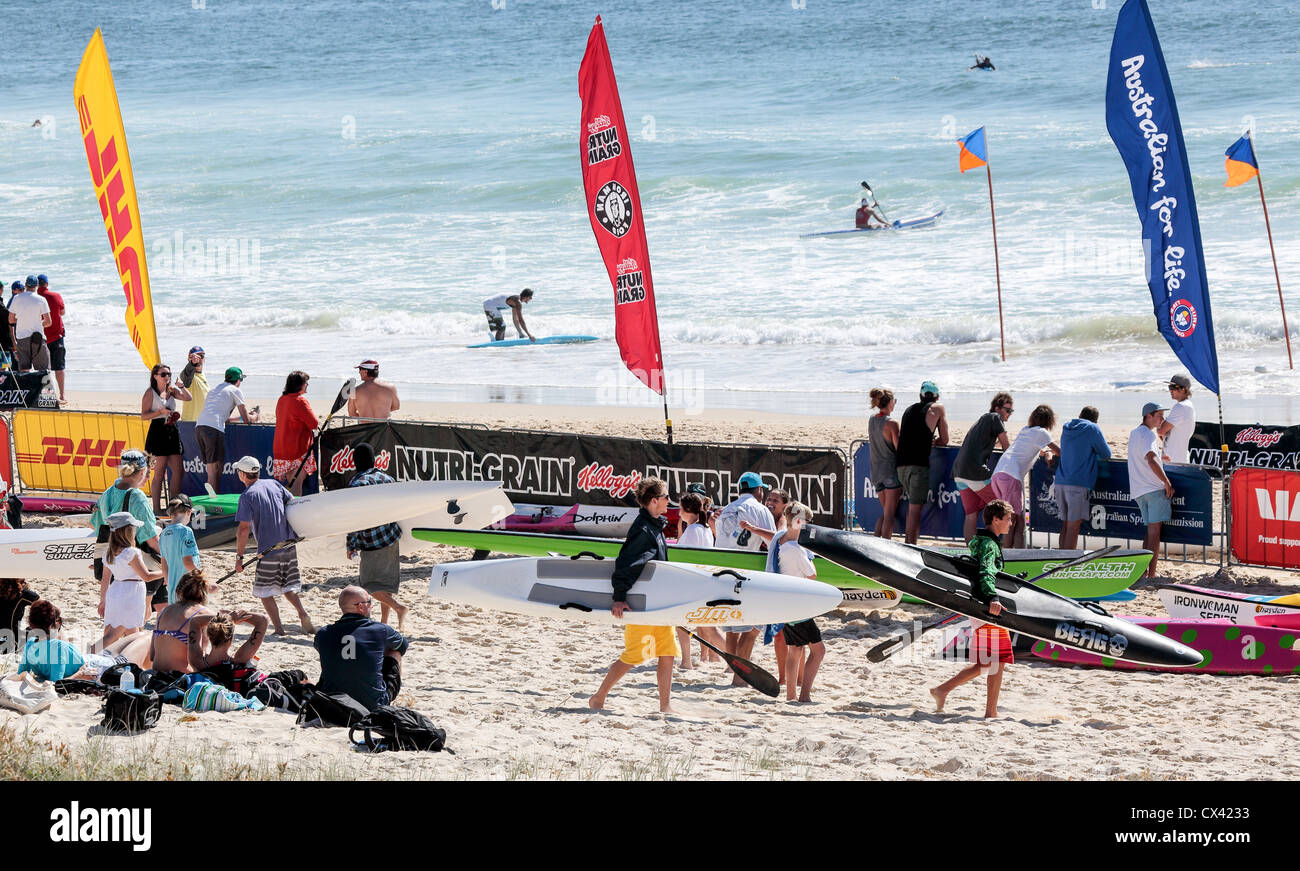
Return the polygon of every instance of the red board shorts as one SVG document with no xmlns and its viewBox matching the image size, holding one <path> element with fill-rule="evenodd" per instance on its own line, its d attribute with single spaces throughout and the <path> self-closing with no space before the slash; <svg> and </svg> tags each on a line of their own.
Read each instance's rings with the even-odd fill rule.
<svg viewBox="0 0 1300 871">
<path fill-rule="evenodd" d="M 273 478 L 285 482 L 295 473 L 299 458 L 286 459 L 273 458 L 271 474 Z M 306 460 L 301 474 L 305 478 L 317 471 L 317 462 L 314 454 L 309 454 Z"/>
<path fill-rule="evenodd" d="M 969 658 L 971 662 L 984 666 L 996 664 L 1014 664 L 1013 646 L 1008 631 L 1002 627 L 986 623 L 979 626 L 974 632 L 969 649 Z"/>
</svg>

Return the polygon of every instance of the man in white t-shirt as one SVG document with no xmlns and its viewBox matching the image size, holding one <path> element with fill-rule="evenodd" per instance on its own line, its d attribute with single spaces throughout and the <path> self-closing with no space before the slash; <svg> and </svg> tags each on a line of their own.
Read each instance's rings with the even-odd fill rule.
<svg viewBox="0 0 1300 871">
<path fill-rule="evenodd" d="M 716 522 L 716 547 L 759 551 L 763 543 L 762 539 L 741 528 L 740 521 L 744 520 L 763 530 L 776 531 L 772 515 L 761 500 L 767 489 L 758 473 L 746 472 L 738 482 L 739 496 L 721 510 Z"/>
<path fill-rule="evenodd" d="M 1142 409 L 1142 424 L 1131 432 L 1127 452 L 1127 462 L 1130 495 L 1138 505 L 1147 528 L 1143 546 L 1153 554 L 1146 575 L 1154 578 L 1162 523 L 1170 520 L 1174 489 L 1163 467 L 1157 431 L 1164 422 L 1164 413 L 1167 409 L 1154 402 L 1147 402 Z"/>
<path fill-rule="evenodd" d="M 14 330 L 16 367 L 19 372 L 50 369 L 50 355 L 44 331 L 53 322 L 48 302 L 35 291 L 37 281 L 32 277 L 24 292 L 15 292 L 10 301 L 8 319 Z"/>
<path fill-rule="evenodd" d="M 195 434 L 201 457 L 206 467 L 208 485 L 218 491 L 225 460 L 224 428 L 236 408 L 243 423 L 257 422 L 258 416 L 256 410 L 250 413 L 246 410 L 244 397 L 239 387 L 245 375 L 239 367 L 231 367 L 226 370 L 224 381 L 209 391 L 206 397 L 203 408 L 196 421 Z"/>
<path fill-rule="evenodd" d="M 521 340 L 526 334 L 530 341 L 536 341 L 535 337 L 528 330 L 524 321 L 522 307 L 533 298 L 533 291 L 526 287 L 518 295 L 500 294 L 484 300 L 484 311 L 488 321 L 492 341 L 503 341 L 505 336 L 506 324 L 501 315 L 501 310 L 508 309 L 511 313 L 514 328 Z"/>
<path fill-rule="evenodd" d="M 1177 463 L 1189 463 L 1189 442 L 1194 432 L 1196 419 L 1194 408 L 1190 400 L 1191 379 L 1185 374 L 1175 374 L 1169 381 L 1168 388 L 1173 402 L 1157 432 L 1163 441 L 1164 447 L 1163 459 L 1168 462 Z"/>
</svg>

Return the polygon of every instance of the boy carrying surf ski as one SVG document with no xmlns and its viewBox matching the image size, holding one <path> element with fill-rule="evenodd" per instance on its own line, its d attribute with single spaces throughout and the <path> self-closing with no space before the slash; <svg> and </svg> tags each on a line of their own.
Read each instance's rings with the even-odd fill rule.
<svg viewBox="0 0 1300 871">
<path fill-rule="evenodd" d="M 971 617 L 972 634 L 969 652 L 971 664 L 949 680 L 929 691 L 936 701 L 936 713 L 942 713 L 947 696 L 957 687 L 978 677 L 982 672 L 987 674 L 986 718 L 998 717 L 997 704 L 1002 681 L 1002 665 L 1014 662 L 1011 638 L 1006 629 Z M 995 582 L 996 574 L 1003 569 L 1004 561 L 999 537 L 1007 534 L 1015 521 L 1015 512 L 1010 503 L 999 499 L 988 504 L 983 511 L 984 529 L 978 530 L 968 546 L 978 566 L 978 573 L 971 587 L 971 596 L 987 606 L 989 615 L 998 616 L 1003 609 L 996 592 Z"/>
</svg>

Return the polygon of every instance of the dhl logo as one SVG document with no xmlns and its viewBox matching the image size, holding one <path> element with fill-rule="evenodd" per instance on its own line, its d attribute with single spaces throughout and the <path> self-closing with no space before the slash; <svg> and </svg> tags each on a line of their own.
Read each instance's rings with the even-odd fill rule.
<svg viewBox="0 0 1300 871">
<path fill-rule="evenodd" d="M 715 607 L 702 606 L 693 611 L 686 614 L 683 621 L 690 625 L 738 625 L 743 624 L 743 615 L 741 610 L 736 608 L 715 606 Z"/>
<path fill-rule="evenodd" d="M 65 465 L 115 468 L 120 465 L 120 455 L 126 448 L 126 440 L 118 440 L 83 438 L 74 443 L 74 439 L 52 436 L 47 436 L 42 439 L 41 446 L 44 450 L 43 454 L 18 454 L 19 463 L 41 463 L 45 465 Z"/>
</svg>

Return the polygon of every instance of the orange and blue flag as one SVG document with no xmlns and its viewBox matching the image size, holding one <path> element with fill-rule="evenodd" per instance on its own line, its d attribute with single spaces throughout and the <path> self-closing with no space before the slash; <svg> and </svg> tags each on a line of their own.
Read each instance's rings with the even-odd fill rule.
<svg viewBox="0 0 1300 871">
<path fill-rule="evenodd" d="M 984 127 L 980 127 L 963 138 L 958 140 L 959 148 L 959 170 L 963 173 L 967 170 L 987 165 L 987 152 Z"/>
<path fill-rule="evenodd" d="M 1238 139 L 1226 152 L 1225 166 L 1228 176 L 1225 186 L 1234 187 L 1242 184 L 1258 176 L 1258 169 L 1257 162 L 1250 137 L 1246 135 Z"/>
</svg>

